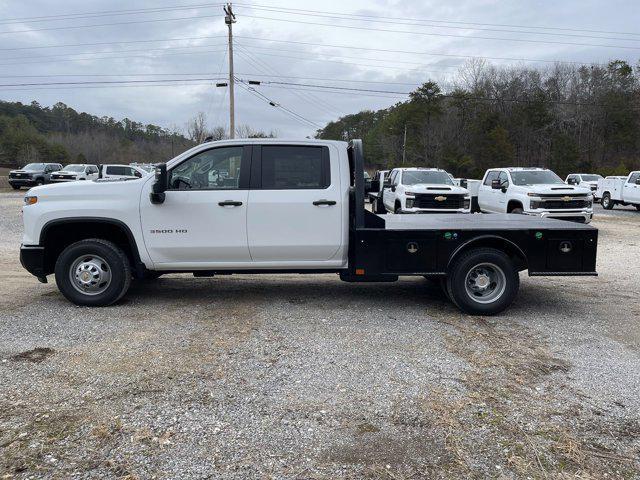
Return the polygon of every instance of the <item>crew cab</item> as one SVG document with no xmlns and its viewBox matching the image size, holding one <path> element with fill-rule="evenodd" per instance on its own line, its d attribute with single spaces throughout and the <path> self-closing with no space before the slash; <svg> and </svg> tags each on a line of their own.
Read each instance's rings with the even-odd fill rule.
<svg viewBox="0 0 640 480">
<path fill-rule="evenodd" d="M 151 173 L 139 167 L 129 165 L 111 164 L 105 164 L 100 166 L 100 178 L 122 179 L 131 178 L 140 178 Z"/>
<path fill-rule="evenodd" d="M 397 168 L 392 170 L 382 192 L 383 205 L 388 212 L 399 214 L 406 213 L 470 213 L 471 198 L 467 189 L 455 186 L 451 177 L 446 171 L 434 168 Z"/>
<path fill-rule="evenodd" d="M 583 223 L 590 223 L 593 216 L 593 197 L 589 188 L 565 184 L 560 177 L 550 170 L 541 168 L 499 168 L 487 170 L 479 189 L 478 196 L 479 206 L 482 212 L 491 213 L 514 213 L 568 220 Z"/>
<path fill-rule="evenodd" d="M 93 180 L 99 178 L 99 171 L 97 165 L 75 164 L 70 164 L 58 171 L 51 173 L 51 183 L 57 183 L 74 181 L 79 180 Z"/>
<path fill-rule="evenodd" d="M 631 205 L 636 207 L 640 211 L 640 171 L 635 171 L 630 173 L 627 177 L 621 177 L 617 176 L 611 177 L 607 177 L 599 181 L 598 186 L 597 194 L 602 200 L 602 207 L 608 210 L 613 209 L 615 205 L 622 205 L 624 206 Z"/>
<path fill-rule="evenodd" d="M 569 185 L 579 185 L 584 187 L 589 188 L 594 196 L 594 201 L 598 201 L 601 199 L 596 194 L 599 181 L 604 178 L 600 175 L 596 174 L 572 173 L 567 176 L 565 182 Z"/>
<path fill-rule="evenodd" d="M 323 140 L 241 139 L 200 144 L 156 168 L 156 175 L 128 180 L 101 180 L 35 187 L 26 194 L 23 210 L 24 232 L 20 255 L 22 265 L 43 283 L 53 273 L 58 287 L 67 299 L 79 305 L 104 306 L 115 303 L 126 294 L 132 279 L 153 278 L 169 272 L 190 272 L 197 276 L 240 273 L 334 273 L 346 282 L 391 282 L 402 276 L 425 276 L 440 281 L 447 296 L 464 312 L 487 315 L 500 312 L 513 301 L 519 288 L 519 272 L 528 270 L 529 275 L 595 275 L 598 230 L 590 226 L 516 215 L 377 215 L 365 209 L 362 143 Z"/>
<path fill-rule="evenodd" d="M 21 169 L 9 171 L 8 182 L 14 190 L 18 190 L 24 186 L 29 187 L 49 183 L 51 173 L 62 168 L 62 165 L 58 163 L 31 163 L 26 165 Z"/>
</svg>

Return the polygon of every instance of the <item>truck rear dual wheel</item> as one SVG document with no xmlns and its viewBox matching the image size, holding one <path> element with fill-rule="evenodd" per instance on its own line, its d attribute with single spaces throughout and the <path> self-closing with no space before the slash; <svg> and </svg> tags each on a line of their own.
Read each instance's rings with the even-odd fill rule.
<svg viewBox="0 0 640 480">
<path fill-rule="evenodd" d="M 455 305 L 466 313 L 473 315 L 491 315 L 499 313 L 508 307 L 514 301 L 519 289 L 519 274 L 510 258 L 501 251 L 489 248 L 477 248 L 463 253 L 455 259 L 447 274 L 447 290 L 450 298 Z"/>
<path fill-rule="evenodd" d="M 89 306 L 108 306 L 120 300 L 128 290 L 131 282 L 131 268 L 128 258 L 120 248 L 111 242 L 100 239 L 86 239 L 75 243 L 67 247 L 58 257 L 55 267 L 55 276 L 57 285 L 62 294 L 70 301 L 76 305 Z"/>
</svg>

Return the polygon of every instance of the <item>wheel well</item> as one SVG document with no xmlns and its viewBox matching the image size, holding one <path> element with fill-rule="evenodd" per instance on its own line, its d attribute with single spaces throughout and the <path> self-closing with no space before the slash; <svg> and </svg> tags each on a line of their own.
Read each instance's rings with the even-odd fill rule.
<svg viewBox="0 0 640 480">
<path fill-rule="evenodd" d="M 522 271 L 528 269 L 528 262 L 525 254 L 517 245 L 512 242 L 500 237 L 482 237 L 468 242 L 459 247 L 452 255 L 447 266 L 447 270 L 456 257 L 465 252 L 475 248 L 493 248 L 507 254 L 512 260 L 518 271 Z"/>
<path fill-rule="evenodd" d="M 95 219 L 91 220 L 84 220 L 67 219 L 45 225 L 42 231 L 39 244 L 45 248 L 44 261 L 44 268 L 47 273 L 52 273 L 55 268 L 55 262 L 62 251 L 70 245 L 78 241 L 91 238 L 99 238 L 112 242 L 122 249 L 128 258 L 133 271 L 137 273 L 142 267 L 135 240 L 128 227 L 117 221 Z"/>
<path fill-rule="evenodd" d="M 515 208 L 521 208 L 522 210 L 523 206 L 522 203 L 520 201 L 512 200 L 510 201 L 509 202 L 507 208 L 507 213 L 511 213 Z"/>
</svg>

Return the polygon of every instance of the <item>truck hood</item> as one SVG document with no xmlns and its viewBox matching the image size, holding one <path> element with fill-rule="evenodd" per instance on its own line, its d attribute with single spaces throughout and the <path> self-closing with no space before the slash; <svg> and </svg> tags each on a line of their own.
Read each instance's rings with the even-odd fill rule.
<svg viewBox="0 0 640 480">
<path fill-rule="evenodd" d="M 148 175 L 147 177 L 131 179 L 108 179 L 55 183 L 34 187 L 27 192 L 28 195 L 42 196 L 44 199 L 58 197 L 76 197 L 80 200 L 100 196 L 106 199 L 115 196 L 130 196 L 132 192 L 141 190 L 146 180 L 150 180 Z"/>
<path fill-rule="evenodd" d="M 29 174 L 42 173 L 42 171 L 30 170 L 23 170 L 20 169 L 16 170 L 10 170 L 9 174 L 10 173 L 18 173 L 25 174 L 23 173 Z"/>
<path fill-rule="evenodd" d="M 409 186 L 405 186 L 405 191 L 423 194 L 423 193 L 446 194 L 446 193 L 453 194 L 469 194 L 468 190 L 464 188 L 456 186 L 439 184 L 416 184 Z"/>
<path fill-rule="evenodd" d="M 581 194 L 590 193 L 590 189 L 586 187 L 566 185 L 560 184 L 538 184 L 540 185 L 526 186 L 521 186 L 519 187 L 525 189 L 529 192 L 537 194 L 555 194 L 559 195 L 576 194 Z"/>
</svg>

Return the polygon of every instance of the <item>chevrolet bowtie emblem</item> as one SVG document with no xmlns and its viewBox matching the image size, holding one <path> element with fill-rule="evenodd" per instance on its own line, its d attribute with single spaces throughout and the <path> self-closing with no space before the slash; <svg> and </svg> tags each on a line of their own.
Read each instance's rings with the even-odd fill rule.
<svg viewBox="0 0 640 480">
<path fill-rule="evenodd" d="M 445 201 L 448 198 L 444 196 L 438 196 L 433 199 L 439 202 Z"/>
<path fill-rule="evenodd" d="M 570 201 L 571 199 L 571 197 L 569 196 L 565 196 L 561 198 L 563 199 L 562 200 L 566 202 L 566 201 Z"/>
</svg>

